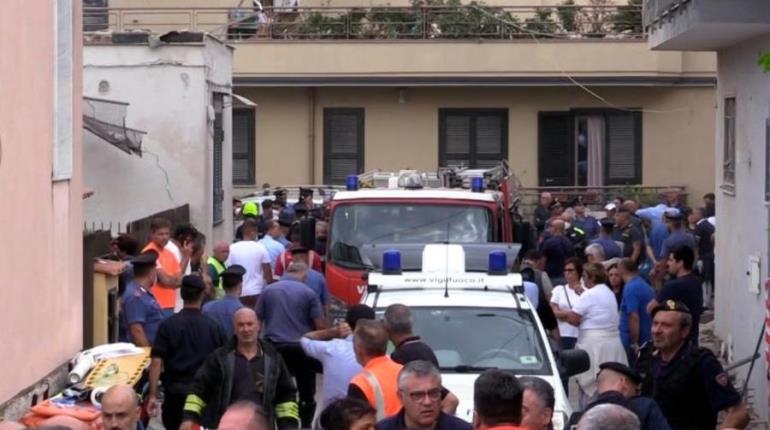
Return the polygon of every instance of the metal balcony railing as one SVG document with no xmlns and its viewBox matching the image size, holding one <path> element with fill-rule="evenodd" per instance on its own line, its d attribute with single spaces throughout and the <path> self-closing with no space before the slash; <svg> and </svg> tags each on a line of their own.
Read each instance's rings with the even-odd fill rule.
<svg viewBox="0 0 770 430">
<path fill-rule="evenodd" d="M 641 39 L 645 37 L 642 25 L 642 6 L 578 6 L 570 5 L 546 7 L 463 5 L 420 5 L 409 7 L 375 7 L 359 8 L 341 7 L 250 8 L 84 8 L 84 27 L 85 32 L 146 30 L 155 33 L 162 33 L 173 30 L 205 31 L 230 41 L 244 42 L 307 40 L 405 40 L 488 39 L 492 40 L 543 39 Z"/>
<path fill-rule="evenodd" d="M 644 3 L 643 20 L 643 24 L 646 28 L 667 17 L 672 13 L 678 10 L 691 0 L 645 0 Z"/>
</svg>

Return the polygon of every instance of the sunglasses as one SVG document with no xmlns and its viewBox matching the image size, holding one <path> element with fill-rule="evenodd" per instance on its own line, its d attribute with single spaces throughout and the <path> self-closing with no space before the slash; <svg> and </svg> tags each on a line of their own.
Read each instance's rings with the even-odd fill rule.
<svg viewBox="0 0 770 430">
<path fill-rule="evenodd" d="M 412 392 L 408 393 L 411 400 L 417 402 L 423 400 L 427 396 L 429 400 L 434 401 L 440 399 L 441 395 L 441 391 L 442 390 L 439 388 L 424 391 L 420 391 Z"/>
</svg>

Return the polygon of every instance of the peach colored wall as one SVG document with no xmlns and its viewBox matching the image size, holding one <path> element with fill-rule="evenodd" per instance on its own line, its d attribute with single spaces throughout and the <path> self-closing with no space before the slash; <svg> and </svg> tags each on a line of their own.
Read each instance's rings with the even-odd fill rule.
<svg viewBox="0 0 770 430">
<path fill-rule="evenodd" d="M 53 183 L 52 176 L 54 113 L 54 9 L 51 0 L 4 0 L 0 17 L 0 149 L 0 205 L 2 216 L 0 224 L 0 271 L 4 275 L 0 292 L 0 377 L 0 402 L 7 400 L 63 363 L 82 347 L 82 191 L 80 169 L 80 145 L 82 125 L 80 119 L 81 69 L 80 0 L 72 0 L 74 55 L 73 74 L 73 174 L 71 179 Z"/>
</svg>

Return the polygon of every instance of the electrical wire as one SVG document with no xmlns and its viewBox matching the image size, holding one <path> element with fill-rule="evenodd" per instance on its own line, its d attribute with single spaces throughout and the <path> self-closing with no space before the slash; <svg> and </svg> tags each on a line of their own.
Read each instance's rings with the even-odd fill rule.
<svg viewBox="0 0 770 430">
<path fill-rule="evenodd" d="M 685 107 L 665 110 L 645 109 L 634 109 L 626 108 L 616 105 L 578 81 L 568 73 L 557 59 L 551 58 L 559 70 L 561 75 L 567 79 L 573 84 L 601 102 L 610 107 L 617 110 L 627 112 L 636 112 L 660 114 L 664 114 L 680 112 L 689 112 L 692 108 Z M 549 38 L 559 38 L 558 35 L 548 34 L 542 33 L 528 29 L 512 21 L 497 16 L 482 8 L 475 4 L 472 4 L 467 6 L 493 19 L 516 29 L 529 35 L 538 46 L 543 45 L 537 36 L 545 36 Z M 563 40 L 567 37 L 561 37 Z"/>
</svg>

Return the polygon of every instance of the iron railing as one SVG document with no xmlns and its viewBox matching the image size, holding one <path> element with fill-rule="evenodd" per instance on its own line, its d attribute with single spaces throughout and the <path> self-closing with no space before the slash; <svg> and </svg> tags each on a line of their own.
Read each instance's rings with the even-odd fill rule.
<svg viewBox="0 0 770 430">
<path fill-rule="evenodd" d="M 205 31 L 236 42 L 256 42 L 268 40 L 380 40 L 476 39 L 507 40 L 541 38 L 546 39 L 641 39 L 645 37 L 642 25 L 642 6 L 582 6 L 568 5 L 548 7 L 520 6 L 486 6 L 474 4 L 470 5 L 417 5 L 409 7 L 373 7 L 359 8 L 347 7 L 245 8 L 84 8 L 85 32 L 146 30 L 155 33 L 162 33 L 173 30 Z"/>
</svg>

